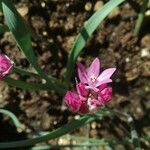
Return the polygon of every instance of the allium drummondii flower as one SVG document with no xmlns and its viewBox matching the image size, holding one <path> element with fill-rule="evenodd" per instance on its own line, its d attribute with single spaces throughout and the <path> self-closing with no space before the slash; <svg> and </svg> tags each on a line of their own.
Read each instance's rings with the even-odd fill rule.
<svg viewBox="0 0 150 150">
<path fill-rule="evenodd" d="M 66 104 L 69 108 L 70 110 L 74 112 L 78 112 L 82 114 L 92 113 L 96 111 L 97 111 L 97 109 L 105 104 L 109 101 L 111 100 L 112 96 L 112 90 L 107 85 L 100 87 L 98 92 L 94 92 L 96 91 L 90 89 L 86 89 L 84 84 L 80 82 L 76 85 L 77 93 L 69 91 L 66 94 L 64 98 L 64 100 Z"/>
<path fill-rule="evenodd" d="M 12 69 L 14 62 L 9 59 L 6 55 L 2 54 L 0 54 L 0 81 L 5 75 L 9 74 Z"/>
<path fill-rule="evenodd" d="M 96 93 L 98 90 L 97 86 L 98 88 L 101 85 L 112 82 L 112 80 L 110 78 L 114 72 L 115 72 L 116 68 L 109 68 L 105 70 L 101 73 L 100 72 L 100 62 L 98 58 L 95 58 L 93 62 L 92 63 L 89 68 L 85 69 L 85 68 L 81 63 L 77 63 L 78 68 L 77 68 L 80 81 L 85 84 L 87 85 L 86 88 L 91 89 L 93 89 Z"/>
<path fill-rule="evenodd" d="M 92 63 L 90 67 L 87 69 L 80 63 L 77 64 L 78 67 L 78 71 L 80 82 L 81 83 L 77 83 L 76 86 L 77 92 L 73 92 L 69 91 L 67 92 L 64 98 L 64 101 L 71 111 L 81 113 L 79 114 L 84 114 L 93 113 L 97 111 L 97 109 L 109 102 L 112 98 L 112 88 L 108 87 L 107 83 L 112 82 L 112 81 L 110 78 L 116 69 L 115 68 L 111 68 L 104 70 L 99 76 L 100 62 L 98 58 L 96 58 Z"/>
</svg>

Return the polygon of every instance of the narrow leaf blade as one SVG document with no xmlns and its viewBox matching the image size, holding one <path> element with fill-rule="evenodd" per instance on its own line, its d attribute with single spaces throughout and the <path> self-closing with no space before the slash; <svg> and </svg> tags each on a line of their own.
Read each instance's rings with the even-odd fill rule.
<svg viewBox="0 0 150 150">
<path fill-rule="evenodd" d="M 55 130 L 54 130 L 47 134 L 40 137 L 35 138 L 33 139 L 18 141 L 10 142 L 0 143 L 0 149 L 5 148 L 9 148 L 24 147 L 34 145 L 41 142 L 51 140 L 59 137 L 71 132 L 76 129 L 94 120 L 95 118 L 91 116 L 84 116 L 79 119 L 80 120 L 75 120 Z"/>
</svg>

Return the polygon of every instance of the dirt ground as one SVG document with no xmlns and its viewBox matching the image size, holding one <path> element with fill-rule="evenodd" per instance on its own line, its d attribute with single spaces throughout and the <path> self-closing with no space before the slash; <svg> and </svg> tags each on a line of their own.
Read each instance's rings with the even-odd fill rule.
<svg viewBox="0 0 150 150">
<path fill-rule="evenodd" d="M 150 76 L 150 16 L 147 15 L 138 36 L 134 36 L 133 33 L 138 12 L 140 8 L 138 1 L 127 1 L 115 9 L 94 33 L 91 39 L 87 43 L 78 60 L 82 62 L 88 66 L 92 60 L 96 57 L 100 58 L 102 64 L 102 68 L 112 67 L 116 67 L 117 70 L 113 77 L 114 79 L 112 86 L 114 90 L 113 95 L 113 101 L 107 106 L 115 108 L 123 112 L 129 112 L 134 116 L 136 128 L 139 135 L 150 135 L 150 84 L 149 80 Z M 81 31 L 84 21 L 88 19 L 96 10 L 103 6 L 106 1 L 94 0 L 84 1 L 78 0 L 51 0 L 39 1 L 35 0 L 31 1 L 27 0 L 19 0 L 19 2 L 14 0 L 17 9 L 27 22 L 32 32 L 33 42 L 33 47 L 38 58 L 39 64 L 46 73 L 63 80 L 64 71 L 67 61 L 67 56 L 69 52 L 77 34 Z M 0 136 L 0 141 L 8 141 L 24 139 L 26 137 L 31 133 L 37 131 L 49 131 L 58 128 L 76 116 L 67 109 L 62 110 L 62 97 L 56 93 L 51 91 L 36 91 L 23 90 L 13 87 L 8 87 L 6 83 L 1 82 L 0 91 L 0 107 L 12 111 L 19 119 L 22 124 L 22 130 L 19 134 L 13 125 L 7 117 L 0 115 Z M 91 124 L 89 133 L 90 137 L 103 138 L 101 137 L 110 139 L 114 137 L 121 139 L 127 136 L 127 132 L 129 128 L 126 122 L 121 120 L 118 116 L 114 118 L 106 118 L 100 121 L 95 122 Z M 32 71 L 33 70 L 25 58 L 17 48 L 15 42 L 10 33 L 6 33 L 0 35 L 0 52 L 4 52 L 14 60 L 16 65 Z M 16 79 L 20 79 L 26 81 L 34 81 L 34 78 L 23 77 L 17 74 L 12 74 L 11 76 Z M 143 149 L 148 149 L 150 147 L 149 143 L 143 143 L 142 145 Z M 78 134 L 85 135 L 83 127 L 80 130 L 76 131 Z M 130 149 L 131 148 L 122 146 L 115 149 Z M 3 14 L 0 14 L 0 21 L 3 22 Z M 72 83 L 75 83 L 74 79 L 75 73 L 72 79 Z M 95 124 L 94 129 L 92 124 Z M 73 88 L 74 84 L 71 85 Z"/>
</svg>

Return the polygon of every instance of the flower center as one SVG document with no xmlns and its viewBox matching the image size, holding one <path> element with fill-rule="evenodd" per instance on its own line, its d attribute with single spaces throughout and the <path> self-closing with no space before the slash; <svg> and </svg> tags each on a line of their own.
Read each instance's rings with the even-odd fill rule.
<svg viewBox="0 0 150 150">
<path fill-rule="evenodd" d="M 95 82 L 97 78 L 96 79 L 95 75 L 92 75 L 90 78 L 93 83 Z"/>
</svg>

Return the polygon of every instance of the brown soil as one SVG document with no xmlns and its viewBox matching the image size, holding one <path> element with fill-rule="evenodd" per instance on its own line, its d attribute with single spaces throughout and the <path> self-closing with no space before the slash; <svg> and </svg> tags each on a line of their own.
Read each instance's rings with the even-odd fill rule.
<svg viewBox="0 0 150 150">
<path fill-rule="evenodd" d="M 134 1 L 128 1 L 115 9 L 96 31 L 90 40 L 89 40 L 79 58 L 79 60 L 88 66 L 94 57 L 100 57 L 102 64 L 102 68 L 112 67 L 116 67 L 117 71 L 114 76 L 114 81 L 112 85 L 114 92 L 113 100 L 109 105 L 109 107 L 113 107 L 123 112 L 129 112 L 134 116 L 136 128 L 139 134 L 142 135 L 150 134 L 150 84 L 149 80 L 150 74 L 150 38 L 149 17 L 146 17 L 139 36 L 134 36 L 133 33 L 135 23 L 139 9 L 139 3 L 134 4 Z M 16 5 L 18 10 L 26 20 L 34 34 L 33 35 L 33 46 L 37 56 L 40 65 L 45 72 L 54 76 L 60 79 L 63 79 L 64 67 L 66 66 L 67 56 L 70 50 L 76 36 L 82 28 L 84 21 L 90 17 L 98 6 L 98 0 L 89 0 L 90 5 L 84 0 L 82 2 L 79 0 L 64 0 L 38 1 L 20 0 Z M 51 91 L 41 91 L 37 92 L 26 90 L 27 91 L 12 87 L 8 87 L 5 83 L 1 82 L 0 91 L 0 107 L 11 111 L 18 116 L 23 128 L 22 132 L 18 133 L 13 125 L 7 117 L 0 116 L 0 136 L 1 134 L 0 141 L 11 141 L 28 137 L 29 133 L 36 131 L 49 131 L 58 128 L 76 116 L 76 114 L 73 114 L 66 109 L 62 111 L 62 97 Z M 90 137 L 105 138 L 111 138 L 115 137 L 121 139 L 128 135 L 129 127 L 126 122 L 117 117 L 114 118 L 106 118 L 100 121 L 94 122 L 96 127 L 92 128 L 92 122 L 91 124 L 89 133 Z M 10 33 L 1 34 L 0 45 L 0 51 L 9 55 L 15 62 L 15 64 L 29 70 L 33 70 L 23 55 L 19 52 L 13 39 Z M 12 74 L 12 77 L 28 81 L 34 81 L 34 79 L 26 77 L 22 77 L 17 74 Z M 148 149 L 149 145 L 147 143 L 143 143 L 142 145 L 144 149 Z M 85 135 L 83 127 L 78 131 L 81 135 Z M 115 149 L 131 149 L 128 147 L 119 146 Z M 3 21 L 3 15 L 0 13 L 0 20 Z M 72 79 L 72 83 L 75 83 L 74 79 Z"/>
</svg>

